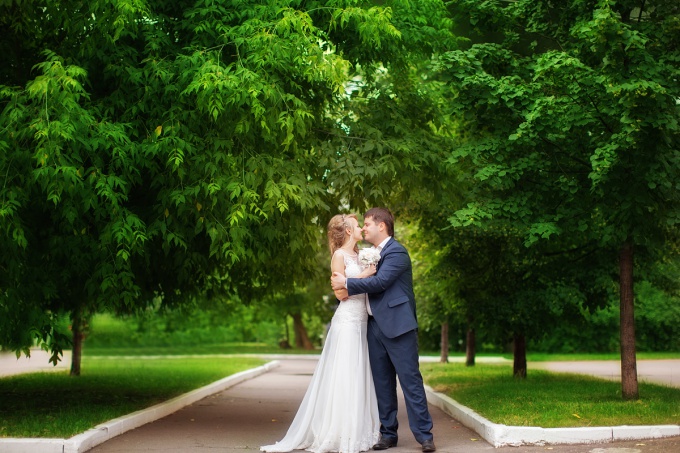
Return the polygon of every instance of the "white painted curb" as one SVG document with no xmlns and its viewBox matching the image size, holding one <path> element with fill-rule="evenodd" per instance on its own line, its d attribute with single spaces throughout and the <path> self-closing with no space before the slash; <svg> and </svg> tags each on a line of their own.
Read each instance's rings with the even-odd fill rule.
<svg viewBox="0 0 680 453">
<path fill-rule="evenodd" d="M 473 430 L 494 447 L 531 445 L 562 444 L 579 444 L 602 443 L 625 440 L 646 439 L 680 436 L 680 425 L 640 426 L 593 427 L 579 428 L 551 428 L 512 426 L 493 423 L 472 410 L 460 404 L 446 395 L 436 392 L 429 386 L 425 386 L 428 402 L 444 411 L 465 426 Z"/>
<path fill-rule="evenodd" d="M 267 372 L 279 366 L 280 361 L 272 361 L 260 367 L 240 372 L 154 406 L 108 421 L 82 433 L 68 439 L 48 439 L 14 438 L 0 439 L 0 452 L 5 453 L 82 453 L 123 433 L 164 417 L 213 394 L 223 391 L 246 380 L 251 379 Z"/>
</svg>

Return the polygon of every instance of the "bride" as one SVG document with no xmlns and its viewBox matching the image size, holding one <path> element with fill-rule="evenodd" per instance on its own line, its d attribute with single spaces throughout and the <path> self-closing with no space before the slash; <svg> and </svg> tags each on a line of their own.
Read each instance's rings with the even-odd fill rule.
<svg viewBox="0 0 680 453">
<path fill-rule="evenodd" d="M 367 299 L 366 294 L 358 294 L 340 302 L 332 319 L 331 324 L 321 356 L 306 393 L 295 417 L 284 438 L 275 444 L 259 447 L 264 452 L 286 452 L 303 449 L 317 453 L 331 452 L 352 453 L 369 450 L 379 439 L 380 424 L 374 387 L 369 361 L 366 333 L 368 316 L 366 307 Z M 332 256 L 331 267 L 333 272 L 340 272 L 348 277 L 363 278 L 375 274 L 375 266 L 371 265 L 362 271 L 358 258 L 357 242 L 363 239 L 356 215 L 335 215 L 328 224 L 328 241 Z"/>
</svg>

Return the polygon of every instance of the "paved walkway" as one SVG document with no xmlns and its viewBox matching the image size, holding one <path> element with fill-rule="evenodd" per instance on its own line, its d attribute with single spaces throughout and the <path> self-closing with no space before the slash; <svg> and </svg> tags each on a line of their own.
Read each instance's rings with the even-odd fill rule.
<svg viewBox="0 0 680 453">
<path fill-rule="evenodd" d="M 119 436 L 91 450 L 92 453 L 193 452 L 257 452 L 259 445 L 270 444 L 282 438 L 294 416 L 305 391 L 316 364 L 315 360 L 287 359 L 281 361 L 281 366 L 265 374 L 201 401 L 160 420 Z M 477 453 L 482 452 L 533 453 L 549 451 L 557 453 L 661 453 L 680 452 L 680 438 L 622 442 L 595 445 L 516 447 L 495 448 L 480 438 L 478 434 L 461 425 L 441 410 L 431 407 L 431 411 L 434 421 L 434 436 L 439 452 Z M 389 451 L 396 453 L 420 451 L 420 446 L 416 443 L 408 429 L 408 424 L 402 398 L 399 412 L 400 426 L 399 446 Z"/>
<path fill-rule="evenodd" d="M 51 371 L 61 371 L 70 369 L 71 355 L 71 351 L 64 351 L 64 355 L 61 361 L 55 366 L 49 362 L 50 355 L 45 351 L 38 349 L 31 349 L 31 357 L 26 357 L 22 354 L 18 360 L 16 354 L 11 352 L 0 352 L 0 377 L 32 372 Z"/>
<path fill-rule="evenodd" d="M 295 358 L 281 359 L 281 366 L 269 372 L 200 401 L 169 416 L 121 435 L 92 449 L 91 453 L 143 453 L 152 452 L 177 453 L 254 452 L 259 451 L 259 445 L 270 444 L 283 437 L 303 396 L 316 364 L 316 360 Z M 680 438 L 620 442 L 594 445 L 511 447 L 495 448 L 480 438 L 478 434 L 463 426 L 444 412 L 431 406 L 434 425 L 434 436 L 439 452 L 476 453 L 480 452 L 515 453 L 534 453 L 547 451 L 561 453 L 680 453 Z M 396 453 L 421 451 L 409 431 L 402 398 L 399 415 L 401 429 L 399 446 L 389 451 Z M 0 354 L 0 370 L 6 370 L 7 358 L 5 354 Z M 34 353 L 29 364 L 41 368 L 42 364 L 37 360 L 39 355 Z M 14 367 L 27 368 L 25 362 L 22 366 L 15 363 Z"/>
<path fill-rule="evenodd" d="M 529 371 L 533 368 L 539 369 L 543 369 L 556 372 L 566 372 L 580 374 L 585 374 L 620 382 L 621 378 L 621 374 L 620 361 L 566 361 L 564 362 L 532 362 L 528 364 Z M 676 387 L 680 387 L 680 360 L 674 359 L 669 359 L 665 360 L 637 360 L 637 367 L 638 381 L 643 382 L 656 383 Z"/>
</svg>

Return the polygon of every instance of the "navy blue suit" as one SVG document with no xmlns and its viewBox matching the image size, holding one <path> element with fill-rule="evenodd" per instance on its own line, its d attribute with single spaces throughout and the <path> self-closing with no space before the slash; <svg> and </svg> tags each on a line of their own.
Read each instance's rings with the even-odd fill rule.
<svg viewBox="0 0 680 453">
<path fill-rule="evenodd" d="M 346 283 L 349 295 L 368 293 L 369 301 L 373 316 L 368 323 L 368 343 L 370 362 L 376 391 L 383 438 L 397 439 L 397 411 L 398 407 L 396 385 L 398 376 L 405 398 L 410 427 L 417 441 L 421 443 L 431 438 L 432 420 L 429 413 L 421 374 L 419 370 L 416 309 L 413 287 L 411 261 L 407 251 L 399 242 L 391 238 L 382 250 L 376 274 L 364 279 L 348 278 Z"/>
</svg>

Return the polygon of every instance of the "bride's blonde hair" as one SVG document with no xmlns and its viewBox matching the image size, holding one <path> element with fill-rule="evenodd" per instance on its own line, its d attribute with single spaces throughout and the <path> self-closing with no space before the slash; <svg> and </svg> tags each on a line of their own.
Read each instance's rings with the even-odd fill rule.
<svg viewBox="0 0 680 453">
<path fill-rule="evenodd" d="M 330 221 L 327 228 L 328 242 L 331 255 L 344 244 L 346 238 L 345 235 L 346 229 L 354 230 L 354 226 L 347 220 L 354 217 L 358 222 L 358 218 L 356 214 L 337 214 Z M 355 243 L 355 252 L 358 252 L 358 247 Z"/>
</svg>

